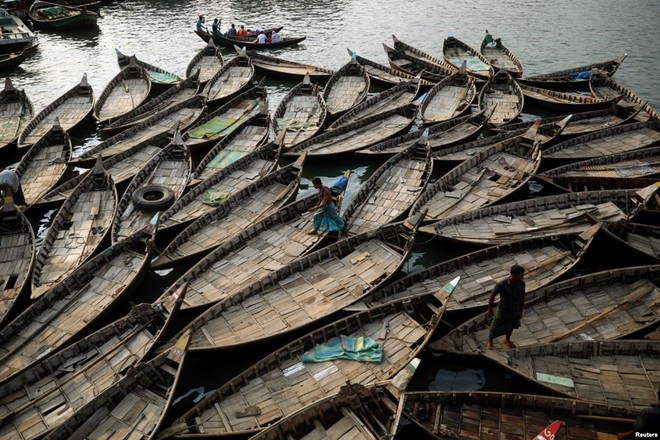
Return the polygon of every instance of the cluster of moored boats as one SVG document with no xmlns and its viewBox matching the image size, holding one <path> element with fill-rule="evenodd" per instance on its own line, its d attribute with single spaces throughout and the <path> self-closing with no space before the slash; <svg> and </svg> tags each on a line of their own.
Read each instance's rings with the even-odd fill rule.
<svg viewBox="0 0 660 440">
<path fill-rule="evenodd" d="M 660 127 L 656 110 L 612 78 L 624 58 L 526 78 L 519 60 L 499 42 L 476 50 L 450 37 L 440 58 L 394 39 L 394 48 L 386 47 L 389 67 L 349 52 L 347 63 L 336 71 L 238 49 L 227 60 L 211 40 L 187 64 L 185 78 L 117 50 L 119 73 L 95 95 L 86 77 L 36 114 L 28 96 L 8 79 L 0 96 L 0 150 L 21 158 L 16 167 L 28 207 L 22 212 L 7 194 L 0 221 L 0 438 L 186 438 L 253 434 L 259 439 L 392 438 L 404 417 L 436 438 L 534 437 L 550 425 L 562 439 L 604 438 L 629 429 L 640 410 L 653 403 L 660 384 L 660 340 L 642 339 L 660 324 Z M 424 348 L 488 358 L 538 384 L 555 397 L 475 392 L 405 392 L 405 379 Z M 201 354 L 280 341 L 310 329 L 212 392 L 175 421 L 166 419 L 188 353 Z M 305 164 L 349 157 L 384 160 L 351 199 L 342 204 L 348 170 L 332 194 L 350 233 L 346 238 L 327 233 L 309 235 L 317 196 L 297 197 Z M 444 313 L 483 311 L 493 287 L 515 263 L 526 268 L 527 304 L 514 349 L 486 350 L 487 318 L 477 315 L 431 343 Z M 464 243 L 481 249 L 394 279 L 420 236 L 436 236 L 440 244 Z M 371 337 L 384 351 L 379 364 L 338 358 L 316 363 L 302 362 L 305 354 L 340 337 Z M 177 267 L 192 264 L 155 302 L 134 306 L 129 314 L 107 325 L 112 310 L 127 302 L 147 271 Z M 596 241 L 608 241 L 640 265 L 574 277 L 573 270 Z M 91 117 L 98 121 L 103 141 L 87 150 L 73 147 L 69 131 Z M 298 80 L 271 114 L 267 89 L 260 77 Z M 42 244 L 37 248 L 30 213 L 46 207 L 57 208 Z M 558 116 L 534 121 L 519 121 L 524 106 L 544 105 Z M 541 182 L 553 195 L 529 198 L 528 183 Z M 182 314 L 197 317 L 179 329 L 173 322 Z M 155 246 L 156 237 L 173 237 L 160 252 Z M 434 164 L 451 170 L 434 178 Z"/>
</svg>

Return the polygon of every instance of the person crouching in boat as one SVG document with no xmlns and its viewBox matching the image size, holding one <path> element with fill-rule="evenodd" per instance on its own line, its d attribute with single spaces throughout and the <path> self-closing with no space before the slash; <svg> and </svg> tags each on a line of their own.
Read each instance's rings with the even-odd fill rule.
<svg viewBox="0 0 660 440">
<path fill-rule="evenodd" d="M 341 231 L 345 236 L 346 232 L 346 225 L 337 212 L 336 207 L 332 199 L 332 193 L 331 189 L 323 185 L 320 177 L 315 177 L 312 181 L 314 188 L 318 190 L 319 202 L 307 211 L 310 213 L 316 211 L 313 220 L 314 224 L 312 230 L 308 231 L 310 235 L 315 235 L 321 232 L 337 232 Z"/>
<path fill-rule="evenodd" d="M 505 335 L 504 344 L 509 348 L 515 348 L 515 344 L 510 339 L 514 329 L 519 328 L 524 308 L 525 285 L 524 278 L 524 268 L 518 265 L 513 265 L 510 269 L 510 273 L 509 277 L 497 283 L 490 294 L 487 313 L 487 317 L 493 319 L 489 332 L 487 346 L 488 350 L 493 348 L 493 339 L 500 336 Z M 495 297 L 499 294 L 500 300 L 493 318 L 493 309 Z"/>
<path fill-rule="evenodd" d="M 3 198 L 7 191 L 7 190 L 11 190 L 13 195 L 14 205 L 24 207 L 26 203 L 22 189 L 20 178 L 17 173 L 11 170 L 3 170 L 0 174 L 0 190 L 3 194 Z"/>
</svg>

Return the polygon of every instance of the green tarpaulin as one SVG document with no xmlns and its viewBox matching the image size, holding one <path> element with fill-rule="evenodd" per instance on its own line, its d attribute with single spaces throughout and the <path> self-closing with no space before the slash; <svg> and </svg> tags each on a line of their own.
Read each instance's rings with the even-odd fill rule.
<svg viewBox="0 0 660 440">
<path fill-rule="evenodd" d="M 215 117 L 204 123 L 188 131 L 188 137 L 195 139 L 210 139 L 208 140 L 217 139 L 226 136 L 240 126 L 237 122 L 237 118 Z"/>
<path fill-rule="evenodd" d="M 211 160 L 207 166 L 207 168 L 217 169 L 221 169 L 225 168 L 248 153 L 244 151 L 226 150 L 222 150 Z"/>
<path fill-rule="evenodd" d="M 383 356 L 383 349 L 378 342 L 368 337 L 358 337 L 340 336 L 332 339 L 325 344 L 318 344 L 311 350 L 305 353 L 302 357 L 303 362 L 317 363 L 337 359 L 342 359 L 353 360 L 361 362 L 381 363 Z"/>
</svg>

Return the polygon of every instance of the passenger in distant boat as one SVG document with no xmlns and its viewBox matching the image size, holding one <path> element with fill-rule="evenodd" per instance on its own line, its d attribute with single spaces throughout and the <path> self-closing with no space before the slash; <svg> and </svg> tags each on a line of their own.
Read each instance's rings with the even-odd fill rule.
<svg viewBox="0 0 660 440">
<path fill-rule="evenodd" d="M 618 440 L 638 438 L 642 436 L 635 435 L 638 433 L 641 434 L 656 434 L 660 433 L 660 390 L 659 390 L 656 397 L 657 399 L 656 403 L 645 409 L 640 412 L 633 425 L 633 430 L 631 431 L 620 433 L 616 436 Z"/>
<path fill-rule="evenodd" d="M 7 190 L 10 189 L 13 194 L 14 204 L 18 206 L 24 206 L 26 203 L 21 185 L 20 178 L 17 173 L 11 170 L 3 170 L 0 174 L 0 189 L 6 197 Z"/>
<path fill-rule="evenodd" d="M 260 27 L 257 27 L 254 32 L 257 36 L 258 35 L 263 32 L 264 34 L 265 32 L 266 31 L 262 28 Z"/>
<path fill-rule="evenodd" d="M 241 25 L 240 28 L 237 33 L 237 36 L 242 37 L 247 35 L 247 33 L 244 27 L 244 25 Z"/>
<path fill-rule="evenodd" d="M 495 47 L 499 49 L 503 48 L 502 47 L 502 45 L 501 38 L 497 38 L 496 40 L 495 38 Z"/>
<path fill-rule="evenodd" d="M 488 32 L 490 31 L 486 30 L 485 40 L 486 46 L 492 47 L 493 43 L 493 36 Z"/>
<path fill-rule="evenodd" d="M 312 229 L 308 234 L 315 235 L 321 232 L 337 232 L 341 231 L 345 236 L 347 227 L 337 212 L 336 207 L 332 199 L 332 190 L 326 186 L 323 185 L 320 177 L 315 177 L 312 181 L 314 188 L 318 190 L 319 202 L 307 211 L 311 213 L 315 211 L 313 220 L 314 224 Z"/>
<path fill-rule="evenodd" d="M 255 41 L 256 43 L 261 44 L 265 44 L 267 43 L 267 39 L 265 33 L 264 34 L 263 32 L 258 35 L 256 40 Z"/>
<path fill-rule="evenodd" d="M 204 17 L 205 16 L 200 14 L 198 19 L 196 27 L 197 31 L 207 30 L 205 26 L 204 25 L 205 21 Z"/>
<path fill-rule="evenodd" d="M 271 42 L 274 43 L 279 43 L 283 41 L 281 36 L 277 31 L 273 31 L 271 35 Z"/>
<path fill-rule="evenodd" d="M 515 348 L 515 344 L 510 340 L 513 330 L 520 327 L 524 306 L 525 287 L 524 276 L 525 269 L 518 265 L 513 265 L 510 270 L 510 275 L 505 279 L 497 283 L 490 294 L 486 317 L 493 318 L 488 337 L 487 348 L 492 350 L 493 346 L 493 339 L 500 336 L 505 335 L 504 344 L 509 348 Z M 500 299 L 496 312 L 493 315 L 493 307 L 496 295 L 499 295 Z"/>
<path fill-rule="evenodd" d="M 235 24 L 232 23 L 230 28 L 227 32 L 227 35 L 231 37 L 237 36 L 237 31 L 235 27 Z"/>
<path fill-rule="evenodd" d="M 212 24 L 212 32 L 214 35 L 218 33 L 219 31 L 220 23 L 218 19 L 216 18 Z"/>
</svg>

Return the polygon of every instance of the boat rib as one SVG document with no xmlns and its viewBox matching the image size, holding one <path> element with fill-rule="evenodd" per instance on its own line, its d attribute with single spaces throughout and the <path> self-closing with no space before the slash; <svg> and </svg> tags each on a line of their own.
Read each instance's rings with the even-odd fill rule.
<svg viewBox="0 0 660 440">
<path fill-rule="evenodd" d="M 330 116 L 335 118 L 349 109 L 363 101 L 366 97 L 370 87 L 370 78 L 364 67 L 359 64 L 356 59 L 351 59 L 351 61 L 335 72 L 326 85 L 324 89 L 323 97 L 325 101 L 327 110 Z"/>
<path fill-rule="evenodd" d="M 133 56 L 129 65 L 122 69 L 106 86 L 100 95 L 94 107 L 94 116 L 99 122 L 104 123 L 110 122 L 119 118 L 130 112 L 144 103 L 147 99 L 151 90 L 151 82 L 145 69 L 137 65 Z"/>
</svg>

